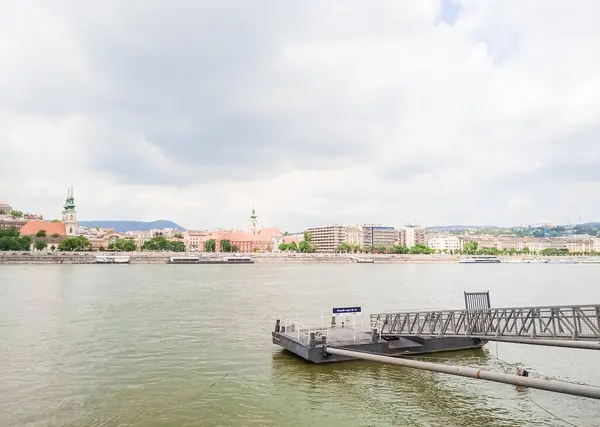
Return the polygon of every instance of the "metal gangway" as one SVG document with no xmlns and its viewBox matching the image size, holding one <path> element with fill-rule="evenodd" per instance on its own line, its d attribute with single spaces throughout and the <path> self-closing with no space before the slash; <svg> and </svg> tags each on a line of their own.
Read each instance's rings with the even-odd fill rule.
<svg viewBox="0 0 600 427">
<path fill-rule="evenodd" d="M 390 312 L 371 314 L 371 324 L 380 326 L 379 332 L 386 340 L 404 336 L 439 337 L 464 336 L 493 341 L 502 341 L 529 344 L 552 345 L 596 349 L 600 349 L 600 304 L 586 305 L 491 308 L 489 298 L 489 292 L 465 293 L 465 309 L 451 310 L 409 311 Z M 565 339 L 571 343 L 558 345 L 558 340 L 564 343 Z"/>
</svg>

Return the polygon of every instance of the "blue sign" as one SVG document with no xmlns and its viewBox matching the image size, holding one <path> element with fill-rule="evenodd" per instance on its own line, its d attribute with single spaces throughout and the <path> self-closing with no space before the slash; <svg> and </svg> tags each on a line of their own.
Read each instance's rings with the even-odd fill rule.
<svg viewBox="0 0 600 427">
<path fill-rule="evenodd" d="M 342 307 L 338 308 L 333 308 L 333 315 L 343 315 L 356 314 L 360 314 L 361 312 L 361 307 Z"/>
</svg>

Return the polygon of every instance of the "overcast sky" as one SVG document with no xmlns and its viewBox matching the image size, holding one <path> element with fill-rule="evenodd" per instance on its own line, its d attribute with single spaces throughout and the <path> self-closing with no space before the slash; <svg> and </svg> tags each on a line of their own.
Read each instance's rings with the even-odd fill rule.
<svg viewBox="0 0 600 427">
<path fill-rule="evenodd" d="M 261 223 L 292 231 L 327 223 L 378 223 L 397 226 L 410 222 L 423 225 L 561 223 L 600 220 L 600 3 L 596 0 L 571 2 L 550 0 L 374 1 L 342 0 L 338 1 L 62 0 L 0 0 L 0 198 L 23 210 L 42 213 L 48 219 L 59 217 L 68 186 L 74 185 L 79 220 L 122 219 L 170 219 L 187 228 L 244 227 L 254 203 Z"/>
</svg>

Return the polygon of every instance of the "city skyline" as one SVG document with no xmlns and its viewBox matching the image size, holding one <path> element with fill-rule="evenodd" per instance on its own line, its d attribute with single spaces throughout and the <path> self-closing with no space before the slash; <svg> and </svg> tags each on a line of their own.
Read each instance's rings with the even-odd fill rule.
<svg viewBox="0 0 600 427">
<path fill-rule="evenodd" d="M 331 223 L 357 224 L 371 222 L 397 226 L 412 220 L 424 226 L 450 224 L 510 225 L 544 223 L 562 224 L 600 220 L 600 200 L 593 196 L 599 184 L 600 148 L 596 141 L 600 88 L 596 82 L 600 44 L 595 20 L 600 4 L 588 1 L 576 8 L 563 1 L 548 1 L 524 8 L 521 3 L 435 0 L 404 3 L 347 1 L 290 3 L 255 2 L 251 4 L 171 1 L 167 14 L 161 2 L 62 2 L 59 8 L 40 0 L 25 2 L 11 0 L 0 18 L 3 72 L 0 76 L 0 198 L 21 209 L 60 218 L 56 202 L 64 197 L 64 188 L 76 186 L 79 219 L 169 219 L 189 228 L 244 227 L 249 206 L 256 205 L 263 221 L 289 231 Z"/>
<path fill-rule="evenodd" d="M 326 224 L 315 224 L 303 226 L 298 229 L 283 229 L 287 232 L 296 233 L 301 233 L 310 228 L 315 228 L 333 226 L 338 226 L 351 227 L 374 226 L 393 227 L 397 229 L 410 227 L 414 226 L 426 229 L 447 228 L 455 227 L 468 228 L 503 228 L 508 229 L 512 228 L 541 227 L 548 226 L 552 227 L 559 226 L 564 226 L 600 222 L 600 221 L 572 222 L 562 224 L 543 222 L 528 224 L 499 225 L 497 224 L 469 224 L 465 223 L 449 224 L 422 224 L 411 221 L 397 221 L 393 223 L 379 223 L 371 221 L 359 221 L 351 223 L 347 223 L 336 221 Z M 238 223 L 246 222 L 246 225 L 240 225 L 222 224 L 212 227 L 200 226 L 202 227 L 187 227 L 176 220 L 169 218 L 157 218 L 146 220 L 132 218 L 126 219 L 80 219 L 80 222 L 86 223 L 101 222 L 146 222 L 169 221 L 184 229 L 193 230 L 216 230 L 221 229 L 242 230 L 247 228 L 247 221 L 248 215 L 256 216 L 258 228 L 264 224 L 262 221 L 261 216 L 257 214 L 256 206 L 253 204 L 251 209 L 246 213 L 250 212 L 246 217 L 246 221 L 238 221 Z M 0 200 L 0 207 L 11 208 L 27 214 L 38 215 L 44 217 L 44 213 L 40 211 L 32 211 L 24 210 L 16 206 L 11 206 L 9 202 L 5 200 Z M 67 190 L 67 203 L 74 203 L 74 189 L 72 187 Z M 61 217 L 64 222 L 64 209 L 59 216 L 51 216 L 45 215 L 46 220 L 59 220 Z"/>
</svg>

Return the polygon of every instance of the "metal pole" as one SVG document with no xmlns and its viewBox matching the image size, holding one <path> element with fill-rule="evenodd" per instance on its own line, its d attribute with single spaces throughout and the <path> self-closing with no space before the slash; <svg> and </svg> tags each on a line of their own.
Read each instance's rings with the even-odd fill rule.
<svg viewBox="0 0 600 427">
<path fill-rule="evenodd" d="M 576 384 L 559 382 L 526 377 L 513 374 L 509 374 L 487 371 L 475 368 L 439 364 L 372 354 L 327 347 L 326 352 L 330 354 L 390 364 L 459 376 L 467 377 L 531 388 L 572 395 L 600 399 L 600 387 L 596 387 Z"/>
<path fill-rule="evenodd" d="M 558 347 L 582 349 L 596 350 L 600 350 L 600 343 L 592 341 L 570 341 L 564 340 L 542 339 L 519 338 L 487 336 L 476 336 L 485 341 L 494 341 L 519 344 L 538 345 L 545 346 Z"/>
</svg>

